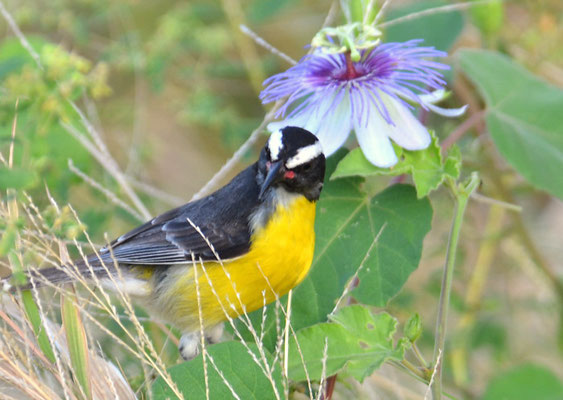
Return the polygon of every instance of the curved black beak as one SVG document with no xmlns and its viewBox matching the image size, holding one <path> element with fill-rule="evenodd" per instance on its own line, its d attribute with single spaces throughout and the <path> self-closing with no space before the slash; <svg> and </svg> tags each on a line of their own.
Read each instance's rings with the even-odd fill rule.
<svg viewBox="0 0 563 400">
<path fill-rule="evenodd" d="M 265 179 L 263 183 L 262 184 L 261 189 L 259 195 L 259 199 L 262 200 L 264 195 L 267 190 L 277 178 L 280 170 L 283 165 L 282 161 L 278 161 L 271 164 L 269 170 Z"/>
</svg>

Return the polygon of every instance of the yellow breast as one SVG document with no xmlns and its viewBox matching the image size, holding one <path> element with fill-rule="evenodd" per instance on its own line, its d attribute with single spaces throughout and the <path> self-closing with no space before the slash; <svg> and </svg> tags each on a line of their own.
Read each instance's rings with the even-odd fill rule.
<svg viewBox="0 0 563 400">
<path fill-rule="evenodd" d="M 185 272 L 180 276 L 167 296 L 174 299 L 173 321 L 182 329 L 199 329 L 199 302 L 205 328 L 213 326 L 227 319 L 226 314 L 234 318 L 245 312 L 251 312 L 258 309 L 284 295 L 304 279 L 312 263 L 314 248 L 314 231 L 315 203 L 299 196 L 288 205 L 278 205 L 267 224 L 252 234 L 250 252 L 237 259 L 225 263 L 207 262 L 194 268 L 186 268 Z"/>
</svg>

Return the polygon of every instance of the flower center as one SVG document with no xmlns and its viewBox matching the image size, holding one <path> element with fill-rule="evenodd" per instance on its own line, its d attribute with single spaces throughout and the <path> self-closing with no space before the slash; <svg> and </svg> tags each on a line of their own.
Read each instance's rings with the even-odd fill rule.
<svg viewBox="0 0 563 400">
<path fill-rule="evenodd" d="M 358 74 L 354 66 L 354 64 L 351 58 L 350 52 L 346 52 L 345 54 L 346 66 L 346 71 L 345 78 L 348 79 L 352 79 L 357 78 Z"/>
<path fill-rule="evenodd" d="M 361 77 L 365 75 L 364 69 L 360 63 L 354 63 L 351 58 L 350 52 L 344 53 L 345 59 L 345 64 L 346 68 L 344 70 L 340 70 L 334 77 L 336 79 L 340 81 L 348 81 L 353 80 L 356 78 Z"/>
</svg>

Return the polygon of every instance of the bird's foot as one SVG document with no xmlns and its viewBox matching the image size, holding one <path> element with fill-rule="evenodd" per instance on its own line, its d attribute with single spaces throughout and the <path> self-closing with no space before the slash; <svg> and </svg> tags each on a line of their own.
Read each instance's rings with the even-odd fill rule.
<svg viewBox="0 0 563 400">
<path fill-rule="evenodd" d="M 184 360 L 188 361 L 196 357 L 200 353 L 201 337 L 200 332 L 190 332 L 182 335 L 179 342 L 179 350 L 180 354 Z M 206 342 L 211 345 L 219 342 L 223 333 L 223 324 L 220 324 L 210 329 L 204 331 Z"/>
<path fill-rule="evenodd" d="M 179 342 L 179 350 L 180 354 L 184 360 L 188 361 L 196 357 L 200 352 L 200 343 L 201 341 L 199 332 L 192 332 L 183 334 Z"/>
</svg>

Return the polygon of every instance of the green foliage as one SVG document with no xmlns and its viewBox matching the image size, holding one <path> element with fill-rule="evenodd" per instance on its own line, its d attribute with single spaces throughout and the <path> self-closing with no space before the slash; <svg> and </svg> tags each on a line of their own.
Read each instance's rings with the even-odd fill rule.
<svg viewBox="0 0 563 400">
<path fill-rule="evenodd" d="M 493 0 L 485 3 L 473 5 L 470 10 L 473 23 L 476 25 L 485 36 L 490 37 L 499 32 L 502 27 L 504 19 L 504 5 L 502 0 Z"/>
<path fill-rule="evenodd" d="M 563 90 L 550 85 L 531 74 L 505 56 L 495 52 L 480 50 L 462 50 L 458 56 L 460 66 L 477 87 L 487 103 L 487 126 L 493 140 L 499 151 L 515 169 L 533 185 L 549 192 L 563 199 L 563 124 L 561 120 L 561 111 L 563 107 Z"/>
<path fill-rule="evenodd" d="M 411 174 L 416 188 L 418 198 L 423 198 L 445 181 L 452 183 L 459 177 L 461 165 L 461 154 L 458 147 L 454 146 L 449 152 L 444 161 L 436 135 L 432 132 L 432 142 L 426 150 L 412 151 L 406 150 L 396 145 L 393 145 L 399 161 L 393 168 L 384 168 L 376 167 L 367 160 L 360 148 L 353 149 L 338 165 L 335 172 L 331 175 L 331 179 L 353 176 L 361 176 L 388 175 L 395 176 L 405 174 Z"/>
<path fill-rule="evenodd" d="M 68 159 L 72 158 L 76 166 L 88 173 L 91 165 L 91 159 L 86 149 L 59 125 L 63 122 L 79 127 L 78 117 L 70 105 L 68 100 L 76 100 L 85 94 L 98 99 L 108 96 L 110 92 L 107 82 L 109 68 L 103 63 L 93 65 L 83 57 L 66 51 L 41 39 L 32 40 L 32 44 L 40 56 L 40 61 L 45 69 L 40 69 L 32 58 L 16 39 L 9 38 L 0 43 L 0 71 L 4 72 L 0 77 L 4 92 L 0 100 L 0 125 L 11 126 L 16 115 L 17 119 L 14 152 L 14 168 L 10 171 L 3 167 L 0 171 L 0 188 L 11 187 L 21 189 L 33 189 L 40 182 L 39 177 L 55 193 L 63 198 L 67 198 L 71 183 L 77 184 L 78 180 L 68 171 Z M 11 138 L 11 130 L 0 132 L 0 141 L 8 145 Z"/>
<path fill-rule="evenodd" d="M 17 168 L 0 167 L 0 190 L 10 189 L 28 189 L 33 187 L 39 182 L 39 178 L 36 172 L 28 170 L 21 168 Z"/>
<path fill-rule="evenodd" d="M 234 397 L 233 392 L 241 399 L 267 399 L 276 398 L 275 393 L 284 394 L 279 367 L 275 369 L 269 374 L 265 374 L 263 365 L 258 365 L 255 360 L 266 361 L 271 367 L 272 363 L 272 357 L 266 352 L 263 359 L 256 345 L 249 344 L 247 348 L 239 342 L 224 342 L 208 348 L 208 356 L 214 361 L 206 360 L 207 368 L 208 385 L 207 389 L 202 355 L 169 369 L 170 375 L 184 397 L 191 400 L 204 399 L 220 400 Z M 151 387 L 155 400 L 174 399 L 178 397 L 160 376 Z M 205 393 L 209 389 L 209 398 Z"/>
<path fill-rule="evenodd" d="M 557 400 L 563 398 L 563 384 L 559 378 L 551 371 L 545 367 L 532 364 L 525 364 L 513 368 L 500 374 L 493 378 L 487 388 L 482 400 Z"/>
<path fill-rule="evenodd" d="M 405 350 L 408 346 L 408 342 L 404 339 L 399 340 L 397 344 L 393 345 L 393 339 L 396 329 L 397 321 L 387 313 L 374 314 L 366 307 L 358 305 L 343 308 L 328 317 L 331 322 L 318 324 L 298 331 L 296 337 L 292 337 L 290 341 L 289 360 L 289 368 L 288 372 L 291 379 L 298 381 L 309 379 L 316 380 L 342 372 L 353 377 L 361 382 L 385 361 L 390 359 L 399 361 L 403 359 Z"/>
<path fill-rule="evenodd" d="M 421 16 L 411 20 L 404 21 L 388 27 L 385 31 L 385 41 L 392 42 L 402 42 L 417 38 L 423 38 L 425 46 L 433 46 L 439 50 L 448 51 L 456 41 L 462 31 L 464 19 L 460 11 L 452 10 L 452 11 Z M 448 5 L 448 2 L 441 0 L 427 0 L 423 1 L 418 1 L 400 8 L 392 9 L 387 15 L 386 20 L 391 20 L 417 12 L 437 7 Z"/>
<path fill-rule="evenodd" d="M 259 23 L 275 15 L 291 4 L 296 2 L 294 0 L 253 0 L 251 5 L 248 8 L 248 17 L 249 21 L 255 23 Z"/>
</svg>

